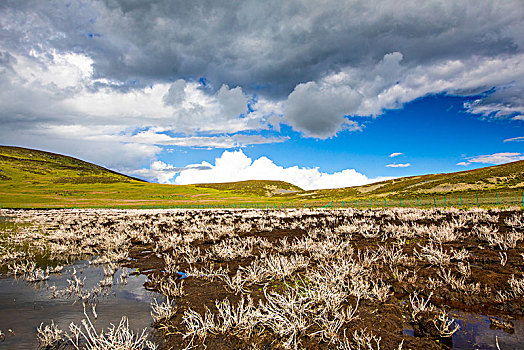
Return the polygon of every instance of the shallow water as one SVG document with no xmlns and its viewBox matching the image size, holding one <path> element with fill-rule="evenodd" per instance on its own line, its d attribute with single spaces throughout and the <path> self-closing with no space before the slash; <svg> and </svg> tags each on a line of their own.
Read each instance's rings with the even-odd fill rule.
<svg viewBox="0 0 524 350">
<path fill-rule="evenodd" d="M 453 335 L 453 349 L 497 349 L 497 340 L 501 350 L 514 349 L 524 349 L 524 319 L 511 320 L 514 326 L 514 333 L 509 333 L 501 329 L 490 327 L 491 322 L 487 316 L 468 313 L 460 311 L 452 311 L 450 315 L 454 317 L 462 328 Z"/>
<path fill-rule="evenodd" d="M 51 275 L 47 281 L 39 283 L 28 283 L 23 280 L 5 276 L 0 279 L 0 328 L 6 336 L 5 340 L 0 343 L 0 348 L 11 349 L 39 349 L 39 342 L 36 335 L 36 329 L 41 323 L 48 324 L 53 320 L 60 329 L 67 330 L 70 323 L 75 322 L 78 326 L 84 317 L 82 302 L 75 302 L 75 297 L 67 297 L 57 291 L 67 289 L 67 279 L 71 277 L 74 267 L 77 271 L 77 277 L 81 279 L 85 278 L 84 288 L 88 291 L 97 286 L 99 282 L 105 278 L 102 266 L 96 267 L 89 266 L 88 262 L 83 261 L 67 267 L 61 273 Z M 141 331 L 147 327 L 149 332 L 152 320 L 150 313 L 150 303 L 153 298 L 160 296 L 156 293 L 147 291 L 143 286 L 147 276 L 141 275 L 128 275 L 126 284 L 121 284 L 120 277 L 124 270 L 128 274 L 134 270 L 121 268 L 114 274 L 113 285 L 106 295 L 99 297 L 99 302 L 96 308 L 98 317 L 95 321 L 90 308 L 87 312 L 97 331 L 105 329 L 112 323 L 117 325 L 125 314 L 129 319 L 129 328 L 135 331 Z M 52 285 L 56 286 L 57 296 L 53 298 Z"/>
</svg>

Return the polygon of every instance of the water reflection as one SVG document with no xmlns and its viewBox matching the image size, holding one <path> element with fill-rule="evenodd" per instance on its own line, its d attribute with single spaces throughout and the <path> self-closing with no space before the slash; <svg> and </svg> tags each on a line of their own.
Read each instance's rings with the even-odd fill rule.
<svg viewBox="0 0 524 350">
<path fill-rule="evenodd" d="M 489 317 L 460 311 L 454 311 L 450 314 L 460 323 L 461 329 L 453 335 L 453 349 L 497 349 L 497 339 L 500 349 L 522 349 L 524 342 L 524 319 L 510 320 L 514 327 L 514 333 L 508 332 L 498 328 L 490 327 L 491 323 Z"/>
<path fill-rule="evenodd" d="M 36 329 L 43 321 L 46 325 L 53 320 L 60 329 L 67 330 L 71 321 L 79 324 L 83 317 L 83 306 L 81 301 L 76 301 L 74 296 L 66 297 L 61 291 L 68 287 L 67 279 L 71 278 L 75 268 L 78 279 L 85 279 L 84 288 L 88 291 L 97 287 L 100 281 L 104 280 L 104 274 L 103 267 L 95 267 L 89 266 L 88 262 L 83 261 L 67 267 L 59 274 L 54 274 L 46 281 L 39 283 L 28 283 L 21 279 L 3 276 L 0 280 L 0 329 L 5 335 L 5 340 L 0 343 L 0 348 L 13 349 L 39 349 L 39 343 L 36 336 Z M 99 296 L 96 310 L 98 317 L 96 321 L 91 317 L 97 330 L 106 329 L 111 323 L 118 324 L 124 315 L 128 316 L 130 329 L 136 331 L 151 326 L 150 305 L 151 299 L 160 295 L 145 289 L 143 285 L 146 279 L 145 275 L 131 275 L 132 269 L 120 268 L 114 273 L 112 286 Z M 127 283 L 123 284 L 120 277 L 124 271 L 127 276 Z"/>
</svg>

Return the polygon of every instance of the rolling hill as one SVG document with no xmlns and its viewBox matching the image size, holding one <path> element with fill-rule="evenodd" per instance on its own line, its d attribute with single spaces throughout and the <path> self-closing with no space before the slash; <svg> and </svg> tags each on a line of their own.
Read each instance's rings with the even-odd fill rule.
<svg viewBox="0 0 524 350">
<path fill-rule="evenodd" d="M 385 197 L 402 197 L 406 198 L 457 193 L 473 193 L 519 191 L 524 190 L 524 161 L 517 161 L 511 163 L 452 173 L 432 174 L 399 178 L 362 186 L 314 191 L 307 191 L 302 194 L 302 198 L 338 198 Z"/>
<path fill-rule="evenodd" d="M 9 146 L 0 146 L 0 204 L 4 207 L 79 206 L 105 206 L 112 205 L 137 206 L 180 205 L 192 203 L 229 203 L 252 202 L 256 200 L 277 198 L 284 193 L 304 192 L 301 188 L 282 181 L 247 181 L 213 184 L 183 185 L 168 185 L 151 183 L 112 171 L 97 165 L 67 156 L 38 150 Z"/>
<path fill-rule="evenodd" d="M 200 184 L 193 185 L 198 188 L 205 188 L 214 189 L 222 191 L 229 191 L 241 194 L 245 194 L 247 193 L 257 195 L 263 197 L 269 197 L 287 194 L 294 194 L 304 192 L 304 190 L 297 186 L 283 181 L 265 180 L 248 180 L 246 181 L 220 183 Z"/>
<path fill-rule="evenodd" d="M 357 206 L 373 206 L 373 198 L 375 203 L 409 205 L 420 205 L 421 201 L 437 205 L 437 199 L 445 205 L 454 200 L 478 205 L 492 203 L 499 203 L 499 198 L 512 197 L 507 203 L 520 203 L 520 195 L 524 189 L 524 161 L 453 173 L 435 174 L 400 178 L 361 186 L 333 189 L 306 191 L 287 182 L 254 180 L 224 183 L 185 185 L 168 185 L 151 183 L 112 171 L 97 165 L 74 158 L 53 153 L 18 147 L 0 146 L 0 205 L 4 207 L 124 206 L 131 207 L 206 205 L 227 205 L 247 203 L 269 203 L 273 205 L 294 202 L 300 205 L 323 205 L 334 200 L 338 206 L 350 202 Z"/>
<path fill-rule="evenodd" d="M 87 183 L 117 183 L 137 181 L 143 182 L 142 180 L 121 174 L 91 163 L 87 162 L 71 157 L 48 152 L 18 147 L 6 146 L 0 146 L 0 181 L 9 181 L 21 183 L 25 182 L 34 184 L 45 183 L 51 184 L 66 183 L 74 184 Z"/>
</svg>

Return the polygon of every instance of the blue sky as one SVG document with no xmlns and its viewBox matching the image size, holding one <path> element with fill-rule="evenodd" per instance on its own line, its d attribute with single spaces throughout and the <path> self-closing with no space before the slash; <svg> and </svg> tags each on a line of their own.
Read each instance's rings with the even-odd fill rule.
<svg viewBox="0 0 524 350">
<path fill-rule="evenodd" d="M 320 7 L 317 1 L 245 1 L 239 4 L 202 0 L 192 2 L 159 0 L 150 2 L 82 0 L 49 2 L 36 1 L 5 1 L 0 8 L 0 144 L 36 148 L 69 155 L 151 181 L 177 184 L 261 179 L 286 180 L 307 189 L 360 185 L 386 178 L 430 173 L 459 171 L 524 159 L 524 4 L 521 0 L 434 1 L 393 3 L 385 0 L 325 1 Z"/>
<path fill-rule="evenodd" d="M 473 100 L 478 96 L 466 98 L 440 94 L 423 97 L 409 103 L 399 109 L 389 110 L 379 117 L 365 121 L 362 131 L 344 131 L 331 138 L 323 140 L 302 137 L 288 126 L 282 127 L 280 135 L 290 137 L 286 142 L 276 144 L 252 145 L 241 148 L 234 148 L 230 150 L 241 150 L 250 158 L 255 159 L 266 156 L 279 165 L 285 167 L 297 166 L 306 168 L 319 167 L 323 172 L 332 173 L 341 171 L 348 168 L 353 168 L 371 178 L 386 177 L 396 177 L 443 172 L 451 172 L 468 170 L 498 163 L 473 163 L 466 165 L 458 165 L 480 155 L 490 155 L 496 153 L 518 153 L 523 151 L 523 142 L 513 141 L 504 141 L 524 135 L 524 122 L 517 120 L 510 121 L 478 117 L 467 112 L 463 105 Z M 173 152 L 163 152 L 159 159 L 167 163 L 183 165 L 200 163 L 206 161 L 212 164 L 222 155 L 224 149 L 188 149 L 184 147 L 170 148 Z M 395 168 L 385 166 L 389 164 L 407 164 L 411 166 Z M 404 153 L 394 157 L 389 156 L 394 153 Z"/>
</svg>

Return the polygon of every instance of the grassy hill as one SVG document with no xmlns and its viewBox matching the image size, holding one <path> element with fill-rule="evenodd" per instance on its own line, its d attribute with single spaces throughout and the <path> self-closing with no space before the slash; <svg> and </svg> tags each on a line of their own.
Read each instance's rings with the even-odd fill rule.
<svg viewBox="0 0 524 350">
<path fill-rule="evenodd" d="M 44 183 L 51 184 L 67 183 L 71 184 L 102 183 L 117 183 L 139 181 L 143 181 L 138 179 L 117 173 L 97 165 L 82 161 L 75 158 L 42 151 L 18 147 L 0 146 L 0 181 L 10 181 L 14 183 L 21 183 L 40 184 Z"/>
<path fill-rule="evenodd" d="M 305 191 L 296 195 L 303 201 L 312 202 L 319 202 L 334 201 L 338 207 L 345 204 L 356 207 L 415 206 L 427 207 L 442 206 L 482 206 L 513 205 L 524 206 L 524 160 L 510 163 L 460 172 L 424 175 L 399 178 L 367 185 L 336 189 Z"/>
<path fill-rule="evenodd" d="M 183 185 L 167 185 L 151 183 L 115 172 L 78 159 L 53 153 L 18 147 L 0 146 L 0 206 L 9 207 L 113 206 L 117 205 L 132 206 L 184 205 L 251 202 L 260 201 L 275 201 L 281 193 L 303 192 L 301 188 L 282 181 L 249 181 L 215 184 Z"/>
<path fill-rule="evenodd" d="M 504 192 L 512 191 L 516 192 L 524 190 L 524 160 L 510 163 L 465 171 L 452 173 L 434 174 L 400 178 L 361 186 L 327 190 L 309 191 L 302 194 L 302 198 L 336 198 L 389 197 L 395 198 L 399 197 L 408 198 L 435 195 L 479 193 Z"/>
<path fill-rule="evenodd" d="M 304 191 L 299 187 L 283 181 L 277 181 L 267 180 L 263 181 L 259 180 L 248 180 L 245 181 L 205 184 L 198 184 L 194 187 L 201 188 L 215 189 L 221 191 L 231 191 L 240 194 L 244 194 L 248 193 L 262 197 L 267 197 L 276 196 L 284 194 L 294 194 Z"/>
<path fill-rule="evenodd" d="M 334 189 L 307 191 L 283 181 L 267 181 L 255 180 L 225 183 L 185 185 L 165 185 L 151 183 L 115 172 L 81 160 L 57 154 L 18 147 L 0 146 L 0 205 L 4 207 L 124 206 L 131 207 L 151 206 L 210 205 L 258 204 L 268 203 L 272 206 L 294 203 L 298 205 L 323 206 L 332 201 L 337 205 L 365 206 L 408 205 L 464 205 L 520 204 L 524 183 L 524 160 L 501 165 L 447 174 L 435 174 L 400 178 L 362 186 Z"/>
</svg>

